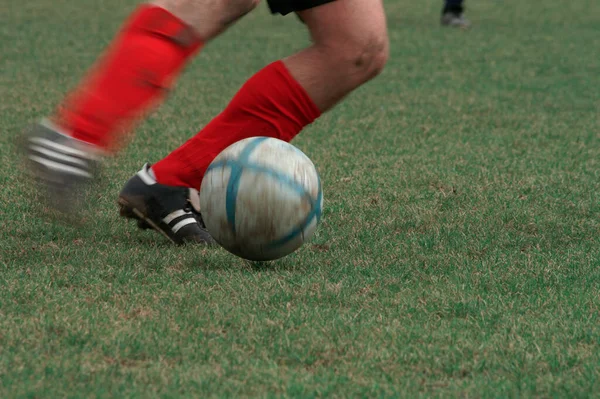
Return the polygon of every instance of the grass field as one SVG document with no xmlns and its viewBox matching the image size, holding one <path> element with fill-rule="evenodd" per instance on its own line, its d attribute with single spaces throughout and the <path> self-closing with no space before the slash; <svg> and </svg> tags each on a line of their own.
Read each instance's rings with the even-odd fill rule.
<svg viewBox="0 0 600 399">
<path fill-rule="evenodd" d="M 292 397 L 456 397 L 600 397 L 600 46 L 599 3 L 595 1 L 468 1 L 471 31 L 446 30 L 438 26 L 440 1 L 387 0 L 392 56 L 384 73 L 314 124 L 293 142 L 316 163 L 324 183 L 325 205 L 324 220 L 313 240 L 293 255 L 267 265 L 247 263 L 219 249 L 174 248 L 154 232 L 142 232 L 117 217 L 116 196 L 123 183 L 146 161 L 158 161 L 218 113 L 248 76 L 266 64 L 308 44 L 308 36 L 295 17 L 271 18 L 264 4 L 209 47 L 191 64 L 167 103 L 140 127 L 126 151 L 107 161 L 102 181 L 94 190 L 85 228 L 69 227 L 40 218 L 31 188 L 25 185 L 15 155 L 15 140 L 23 127 L 50 112 L 68 88 L 73 87 L 134 5 L 134 0 L 10 0 L 2 6 L 0 33 L 0 163 L 0 398 L 281 396 Z"/>
</svg>

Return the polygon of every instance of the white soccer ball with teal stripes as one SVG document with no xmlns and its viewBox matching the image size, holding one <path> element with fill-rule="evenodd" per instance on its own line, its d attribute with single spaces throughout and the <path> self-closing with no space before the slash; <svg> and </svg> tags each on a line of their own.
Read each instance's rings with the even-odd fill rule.
<svg viewBox="0 0 600 399">
<path fill-rule="evenodd" d="M 260 261 L 273 260 L 286 256 L 301 247 L 315 232 L 321 216 L 323 204 L 323 194 L 319 175 L 312 161 L 301 151 L 291 144 L 277 139 L 264 137 L 253 137 L 235 143 L 220 153 L 210 165 L 203 179 L 200 194 L 200 209 L 203 220 L 208 230 L 218 243 L 231 253 L 246 259 Z"/>
</svg>

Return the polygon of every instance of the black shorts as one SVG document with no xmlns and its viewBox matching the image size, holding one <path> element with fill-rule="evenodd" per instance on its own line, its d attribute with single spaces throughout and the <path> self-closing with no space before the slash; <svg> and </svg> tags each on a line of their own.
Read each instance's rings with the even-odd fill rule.
<svg viewBox="0 0 600 399">
<path fill-rule="evenodd" d="M 325 4 L 336 0 L 267 0 L 270 9 L 273 14 L 278 13 L 282 15 L 285 15 L 291 12 L 301 11 Z"/>
</svg>

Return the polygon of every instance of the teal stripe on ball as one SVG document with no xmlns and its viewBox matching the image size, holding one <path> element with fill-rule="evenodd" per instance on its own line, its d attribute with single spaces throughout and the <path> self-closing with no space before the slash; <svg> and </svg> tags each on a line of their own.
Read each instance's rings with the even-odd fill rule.
<svg viewBox="0 0 600 399">
<path fill-rule="evenodd" d="M 239 155 L 237 161 L 230 163 L 231 171 L 226 193 L 226 212 L 228 223 L 233 234 L 236 235 L 236 204 L 240 181 L 244 170 L 244 166 L 248 161 L 253 151 L 264 141 L 268 139 L 267 137 L 257 137 L 257 138 L 249 142 Z"/>
</svg>

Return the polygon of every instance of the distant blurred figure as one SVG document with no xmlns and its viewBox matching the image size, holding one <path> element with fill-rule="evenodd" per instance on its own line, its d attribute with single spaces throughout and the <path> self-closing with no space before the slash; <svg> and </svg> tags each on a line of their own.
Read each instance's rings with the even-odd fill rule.
<svg viewBox="0 0 600 399">
<path fill-rule="evenodd" d="M 443 11 L 442 9 L 441 23 L 443 26 L 447 26 L 463 28 L 467 28 L 470 26 L 470 22 L 464 17 L 464 11 L 463 0 L 445 0 Z"/>
</svg>

